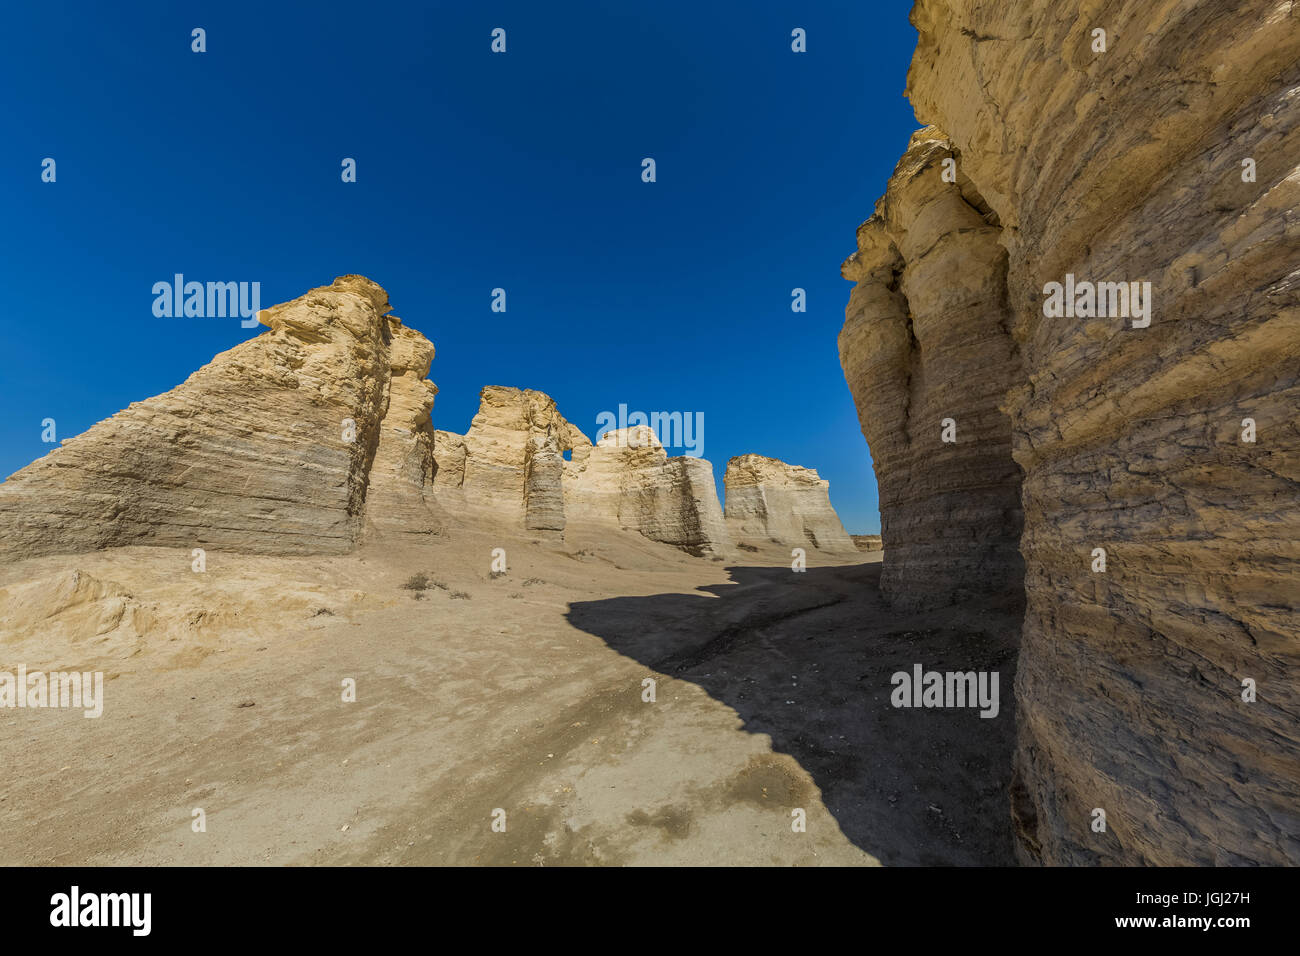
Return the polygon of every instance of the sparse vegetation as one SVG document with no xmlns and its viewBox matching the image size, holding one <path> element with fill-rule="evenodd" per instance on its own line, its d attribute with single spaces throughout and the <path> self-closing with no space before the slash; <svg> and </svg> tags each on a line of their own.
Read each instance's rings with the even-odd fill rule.
<svg viewBox="0 0 1300 956">
<path fill-rule="evenodd" d="M 405 589 L 419 592 L 427 590 L 431 588 L 437 588 L 443 590 L 448 590 L 448 585 L 443 582 L 431 579 L 426 573 L 417 573 L 407 580 L 401 587 Z"/>
</svg>

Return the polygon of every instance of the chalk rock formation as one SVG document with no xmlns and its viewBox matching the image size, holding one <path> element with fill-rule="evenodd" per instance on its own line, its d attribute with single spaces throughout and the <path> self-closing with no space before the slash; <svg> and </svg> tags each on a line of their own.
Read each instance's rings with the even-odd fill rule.
<svg viewBox="0 0 1300 956">
<path fill-rule="evenodd" d="M 854 543 L 844 529 L 829 500 L 829 482 L 821 479 L 815 470 L 787 464 L 776 459 L 750 454 L 731 458 L 724 476 L 726 523 L 733 539 L 746 538 L 767 539 L 784 545 L 850 553 L 856 551 Z"/>
<path fill-rule="evenodd" d="M 434 484 L 445 506 L 481 515 L 485 514 L 532 529 L 562 530 L 564 526 L 563 499 L 564 451 L 571 451 L 575 462 L 582 462 L 592 445 L 582 432 L 562 417 L 551 397 L 537 391 L 489 385 L 480 392 L 480 407 L 464 437 L 438 430 L 434 450 L 437 466 Z"/>
<path fill-rule="evenodd" d="M 565 523 L 563 486 L 564 462 L 555 433 L 550 433 L 544 436 L 532 436 L 526 449 L 524 502 L 525 506 L 525 528 L 529 530 L 563 530 Z"/>
<path fill-rule="evenodd" d="M 864 411 L 864 433 L 879 452 L 886 569 L 900 547 L 898 510 L 918 481 L 941 487 L 960 466 L 998 469 L 995 463 L 952 458 L 968 434 L 1005 447 L 993 407 L 999 377 L 1010 379 L 1001 401 L 1022 483 L 1026 610 L 1016 684 L 1019 741 L 1012 807 L 1022 860 L 1050 864 L 1300 864 L 1300 684 L 1300 623 L 1296 595 L 1300 534 L 1300 175 L 1300 7 L 1257 0 L 1229 5 L 1119 1 L 1085 15 L 1056 3 L 984 4 L 969 0 L 920 0 L 912 15 L 920 37 L 907 84 L 918 118 L 942 129 L 922 131 L 891 183 L 879 225 L 866 224 L 844 274 L 857 282 L 841 342 L 846 375 Z M 968 387 L 955 375 L 953 400 L 932 403 L 908 356 L 907 313 L 923 354 L 927 303 L 952 296 L 961 287 L 964 307 L 986 317 L 968 341 L 949 340 L 949 362 L 990 349 Z M 1151 282 L 1149 322 L 1079 297 L 1068 315 L 1044 315 L 1047 283 Z M 896 467 L 897 447 L 919 440 L 912 402 L 926 403 L 925 427 L 942 409 L 957 421 L 958 444 Z M 893 570 L 895 591 L 968 567 L 968 548 Z M 982 486 L 957 485 L 939 499 L 956 517 L 969 507 L 992 515 Z M 964 428 L 967 398 L 988 402 L 982 426 Z M 958 181 L 944 184 L 932 162 L 951 155 Z M 938 262 L 927 292 L 908 273 Z M 1106 832 L 1093 832 L 1094 807 L 1106 811 Z M 903 262 L 890 267 L 886 236 Z M 890 423 L 867 421 L 894 409 Z"/>
<path fill-rule="evenodd" d="M 438 388 L 426 379 L 434 354 L 434 347 L 423 335 L 402 325 L 398 318 L 390 314 L 387 318 L 390 339 L 388 351 L 389 371 L 385 384 L 384 406 L 386 411 L 380 425 L 378 444 L 370 471 L 365 513 L 368 525 L 383 532 L 422 533 L 440 533 L 444 521 L 442 511 L 434 494 L 434 458 L 435 436 L 430 415 Z"/>
<path fill-rule="evenodd" d="M 438 430 L 435 439 L 436 470 L 434 484 L 440 503 L 449 511 L 518 524 L 529 530 L 562 530 L 569 519 L 606 523 L 702 555 L 728 551 L 728 539 L 710 464 L 698 458 L 668 458 L 651 429 L 643 427 L 607 434 L 597 446 L 560 414 L 553 399 L 541 392 L 491 385 L 481 390 L 479 410 L 465 436 Z"/>
<path fill-rule="evenodd" d="M 0 559 L 136 544 L 223 548 L 256 553 L 345 552 L 359 541 L 369 496 L 400 504 L 405 522 L 427 529 L 436 522 L 419 513 L 426 476 L 428 432 L 418 420 L 432 403 L 435 389 L 423 379 L 434 350 L 426 340 L 391 316 L 385 290 L 362 276 L 347 276 L 258 315 L 271 330 L 222 353 L 171 391 L 132 405 L 11 476 L 0 487 Z"/>
<path fill-rule="evenodd" d="M 941 162 L 952 155 L 951 145 L 934 129 L 916 133 L 873 217 L 858 230 L 858 251 L 843 264 L 843 277 L 856 281 L 839 340 L 841 359 L 871 451 L 878 482 L 884 554 L 880 588 L 896 607 L 909 610 L 956 601 L 984 591 L 1019 589 L 1024 567 L 1018 551 L 1021 522 L 1019 471 L 1010 455 L 1011 423 L 998 407 L 1019 370 L 1019 358 L 1008 328 L 1010 314 L 1005 285 L 1006 256 L 995 219 L 969 183 L 943 183 Z"/>
<path fill-rule="evenodd" d="M 607 432 L 591 450 L 584 463 L 565 473 L 564 492 L 566 514 L 573 520 L 610 521 L 625 529 L 637 531 L 650 539 L 670 544 L 699 556 L 725 555 L 732 550 L 710 463 L 702 459 L 690 457 L 669 458 L 652 430 L 644 425 Z"/>
</svg>

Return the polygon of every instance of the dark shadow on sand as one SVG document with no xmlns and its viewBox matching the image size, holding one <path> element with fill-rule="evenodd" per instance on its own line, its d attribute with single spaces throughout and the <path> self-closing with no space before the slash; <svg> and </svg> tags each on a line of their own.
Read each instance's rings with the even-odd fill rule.
<svg viewBox="0 0 1300 956">
<path fill-rule="evenodd" d="M 846 837 L 885 864 L 1013 864 L 1008 793 L 1015 733 L 1013 687 L 1021 608 L 993 602 L 904 614 L 889 610 L 878 594 L 879 563 L 791 570 L 783 567 L 730 567 L 731 584 L 699 588 L 702 593 L 625 597 L 570 604 L 568 620 L 656 673 L 694 683 L 738 712 L 748 732 L 770 735 L 773 749 L 792 756 L 812 777 Z M 920 663 L 928 670 L 998 671 L 1001 710 L 996 718 L 980 718 L 977 709 L 899 709 L 890 705 L 891 675 Z M 775 807 L 788 822 L 790 807 Z"/>
</svg>

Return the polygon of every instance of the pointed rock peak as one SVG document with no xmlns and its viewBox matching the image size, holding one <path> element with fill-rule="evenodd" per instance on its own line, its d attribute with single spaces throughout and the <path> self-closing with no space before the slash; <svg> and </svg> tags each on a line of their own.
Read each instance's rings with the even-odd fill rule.
<svg viewBox="0 0 1300 956">
<path fill-rule="evenodd" d="M 358 339 L 368 338 L 377 327 L 385 337 L 389 334 L 389 326 L 401 327 L 400 319 L 386 319 L 391 309 L 386 291 L 376 283 L 362 276 L 349 275 L 336 278 L 329 286 L 317 287 L 292 300 L 261 310 L 257 319 L 275 332 L 284 332 L 306 341 L 338 340 L 338 332 L 345 332 Z"/>
<path fill-rule="evenodd" d="M 353 274 L 335 277 L 328 289 L 332 291 L 349 293 L 360 296 L 369 300 L 376 313 L 381 316 L 387 315 L 391 310 L 387 292 L 379 284 L 364 276 Z"/>
</svg>

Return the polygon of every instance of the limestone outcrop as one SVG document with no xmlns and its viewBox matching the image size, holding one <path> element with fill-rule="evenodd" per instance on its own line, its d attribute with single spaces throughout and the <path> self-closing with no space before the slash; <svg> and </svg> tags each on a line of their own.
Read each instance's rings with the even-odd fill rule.
<svg viewBox="0 0 1300 956">
<path fill-rule="evenodd" d="M 524 527 L 529 530 L 545 530 L 562 531 L 565 525 L 563 485 L 564 461 L 556 435 L 552 433 L 544 436 L 532 436 L 526 451 L 524 499 L 525 509 Z"/>
<path fill-rule="evenodd" d="M 671 544 L 698 556 L 725 556 L 732 548 L 709 461 L 687 456 L 669 458 L 652 430 L 644 425 L 606 432 L 582 462 L 566 472 L 564 480 L 565 511 L 571 520 L 614 522 L 623 529 L 636 531 L 653 540 Z"/>
<path fill-rule="evenodd" d="M 392 316 L 384 289 L 361 276 L 347 276 L 259 314 L 268 331 L 219 355 L 171 391 L 135 404 L 70 440 L 0 484 L 0 559 L 10 559 L 134 544 L 223 548 L 253 553 L 289 554 L 347 551 L 356 545 L 364 529 L 368 499 L 382 498 L 405 525 L 430 531 L 438 521 L 423 512 L 432 434 L 422 422 L 437 390 L 423 379 L 434 351 L 428 341 Z"/>
<path fill-rule="evenodd" d="M 987 591 L 1019 589 L 1024 567 L 1018 549 L 1021 526 L 1020 473 L 1010 455 L 1011 427 L 999 404 L 1019 372 L 1019 354 L 1009 329 L 1010 310 L 1005 287 L 1006 257 L 996 220 L 969 182 L 942 182 L 943 161 L 953 156 L 951 144 L 932 127 L 915 134 L 873 216 L 858 229 L 858 250 L 841 267 L 844 277 L 855 281 L 839 342 L 841 360 L 871 452 L 878 483 L 884 552 L 881 588 L 894 606 L 905 610 L 956 602 Z"/>
<path fill-rule="evenodd" d="M 583 433 L 560 415 L 552 398 L 538 391 L 490 385 L 480 392 L 480 406 L 465 436 L 438 430 L 433 448 L 436 461 L 435 487 L 446 507 L 486 515 L 537 530 L 562 530 L 564 526 L 563 480 L 566 464 L 562 454 L 570 451 L 574 462 L 583 462 L 592 444 Z"/>
<path fill-rule="evenodd" d="M 788 546 L 852 553 L 857 550 L 829 501 L 829 482 L 820 478 L 816 471 L 759 455 L 750 454 L 731 458 L 724 474 L 726 523 L 734 541 L 744 538 L 769 540 Z"/>
<path fill-rule="evenodd" d="M 894 595 L 951 575 L 971 582 L 977 554 L 996 569 L 1020 522 L 1026 608 L 1016 683 L 1018 746 L 1012 808 L 1022 860 L 1055 864 L 1297 864 L 1300 856 L 1296 795 L 1300 792 L 1300 623 L 1296 587 L 1300 556 L 1300 191 L 1300 6 L 1272 2 L 1151 4 L 1126 0 L 1086 10 L 1036 0 L 1023 4 L 920 0 L 911 15 L 919 37 L 907 92 L 925 129 L 914 140 L 843 273 L 856 283 L 839 344 L 880 479 L 886 575 Z M 926 553 L 908 539 L 927 528 L 917 505 L 926 499 L 964 533 Z M 917 442 L 939 434 L 938 417 L 955 418 L 957 443 L 915 452 Z M 1011 502 L 1015 466 L 1022 471 L 1019 510 Z"/>
<path fill-rule="evenodd" d="M 400 320 L 391 314 L 387 317 L 390 340 L 388 350 L 389 372 L 385 380 L 384 415 L 380 424 L 378 444 L 370 471 L 365 513 L 368 526 L 383 532 L 439 534 L 444 526 L 443 512 L 434 494 L 435 435 L 430 416 L 438 388 L 427 379 L 435 348 L 423 335 L 402 325 Z"/>
<path fill-rule="evenodd" d="M 434 447 L 436 462 L 434 485 L 440 503 L 447 511 L 503 521 L 532 530 L 562 531 L 570 519 L 615 526 L 699 555 L 726 553 L 729 541 L 710 464 L 700 458 L 669 458 L 650 428 L 642 427 L 607 433 L 596 446 L 560 414 L 553 399 L 537 391 L 490 385 L 481 391 L 479 410 L 465 436 L 437 430 Z"/>
</svg>

